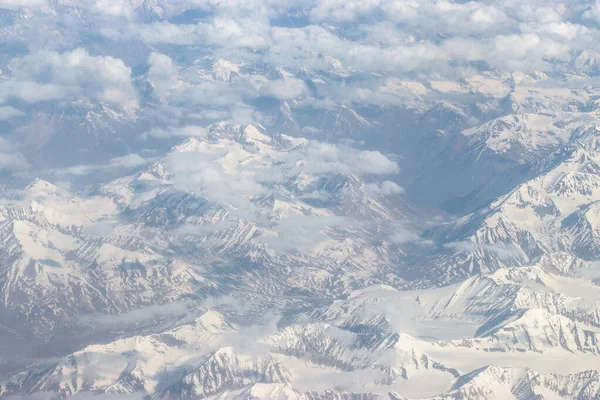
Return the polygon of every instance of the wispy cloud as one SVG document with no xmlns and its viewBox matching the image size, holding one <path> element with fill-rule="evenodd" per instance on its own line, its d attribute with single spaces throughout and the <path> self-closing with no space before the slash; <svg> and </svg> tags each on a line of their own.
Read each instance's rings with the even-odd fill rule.
<svg viewBox="0 0 600 400">
<path fill-rule="evenodd" d="M 150 162 L 152 160 L 136 154 L 128 154 L 128 155 L 112 158 L 105 164 L 86 164 L 78 165 L 54 171 L 57 176 L 62 177 L 71 175 L 72 176 L 84 176 L 95 172 L 102 171 L 128 170 L 140 167 Z"/>
<path fill-rule="evenodd" d="M 187 315 L 197 303 L 190 301 L 175 301 L 170 303 L 153 305 L 145 307 L 133 309 L 129 311 L 116 314 L 91 314 L 82 316 L 78 319 L 81 323 L 106 327 L 111 327 L 141 323 L 146 322 L 151 320 L 168 316 L 173 317 L 177 316 L 181 317 Z"/>
</svg>

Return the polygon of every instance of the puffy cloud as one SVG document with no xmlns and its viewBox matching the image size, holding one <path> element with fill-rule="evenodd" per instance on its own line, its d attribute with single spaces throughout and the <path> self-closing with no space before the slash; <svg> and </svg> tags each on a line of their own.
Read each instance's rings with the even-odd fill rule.
<svg viewBox="0 0 600 400">
<path fill-rule="evenodd" d="M 148 78 L 153 87 L 159 97 L 163 97 L 168 95 L 176 84 L 177 82 L 178 69 L 173 62 L 173 60 L 166 55 L 154 52 L 150 56 L 148 61 L 150 66 L 148 73 Z"/>
<path fill-rule="evenodd" d="M 0 0 L 0 9 L 16 10 L 23 8 L 28 8 L 41 7 L 47 5 L 47 0 Z"/>
<path fill-rule="evenodd" d="M 266 193 L 266 189 L 251 176 L 242 174 L 233 174 L 229 172 L 220 164 L 214 161 L 219 155 L 208 152 L 188 151 L 190 152 L 175 152 L 170 154 L 167 160 L 168 171 L 173 174 L 174 185 L 178 188 L 196 194 L 228 208 L 232 212 L 236 212 L 242 219 L 253 220 L 256 216 L 258 210 L 251 202 L 252 197 Z"/>
<path fill-rule="evenodd" d="M 308 92 L 304 82 L 298 79 L 282 79 L 278 80 L 270 81 L 264 85 L 261 89 L 262 94 L 275 97 L 284 100 L 290 100 L 304 95 Z"/>
<path fill-rule="evenodd" d="M 132 24 L 122 27 L 107 26 L 99 30 L 103 35 L 115 39 L 135 38 L 151 45 L 164 44 L 184 45 L 199 44 L 209 48 L 226 49 L 247 48 L 253 51 L 265 48 L 270 44 L 269 31 L 269 25 L 262 21 L 243 18 L 234 20 L 228 17 L 216 16 L 206 22 L 200 22 L 196 24 L 174 24 L 166 22 L 154 22 L 150 24 Z"/>
<path fill-rule="evenodd" d="M 547 39 L 542 39 L 538 34 L 523 34 L 517 35 L 498 36 L 495 40 L 494 45 L 494 51 L 489 53 L 492 58 L 491 62 L 509 69 L 520 70 L 546 69 L 546 59 L 551 58 L 559 58 L 568 56 L 570 50 L 567 45 Z"/>
<path fill-rule="evenodd" d="M 190 45 L 198 42 L 199 38 L 196 25 L 187 25 L 173 24 L 166 22 L 155 22 L 150 24 L 132 24 L 124 27 L 118 26 L 104 26 L 100 28 L 99 32 L 103 35 L 114 40 L 127 40 L 136 39 L 150 45 L 164 44 L 181 45 Z"/>
<path fill-rule="evenodd" d="M 390 242 L 397 244 L 401 244 L 415 242 L 419 240 L 419 235 L 415 232 L 406 228 L 407 227 L 397 226 L 390 235 L 389 238 Z"/>
<path fill-rule="evenodd" d="M 600 24 L 600 2 L 598 1 L 597 1 L 588 8 L 583 14 L 584 18 L 591 20 L 599 24 Z"/>
<path fill-rule="evenodd" d="M 361 151 L 345 145 L 337 145 L 313 141 L 309 145 L 304 156 L 304 165 L 307 170 L 314 173 L 348 173 L 360 175 L 381 175 L 399 173 L 399 168 L 397 164 L 378 151 Z"/>
<path fill-rule="evenodd" d="M 47 100 L 53 100 L 63 97 L 79 98 L 83 97 L 118 105 L 130 105 L 136 101 L 136 93 L 131 80 L 131 70 L 119 59 L 107 56 L 91 56 L 85 49 L 79 48 L 68 52 L 62 53 L 51 51 L 40 51 L 12 60 L 11 65 L 14 71 L 10 80 L 1 84 L 7 88 L 7 92 L 0 96 L 6 98 L 12 96 L 30 103 Z"/>
<path fill-rule="evenodd" d="M 316 20 L 348 21 L 354 20 L 359 16 L 375 12 L 382 4 L 382 0 L 319 0 L 311 11 L 311 17 Z"/>
<path fill-rule="evenodd" d="M 405 192 L 403 188 L 394 182 L 385 180 L 380 184 L 374 183 L 367 186 L 373 193 L 380 194 L 384 196 L 390 196 L 398 194 L 401 194 Z"/>
<path fill-rule="evenodd" d="M 248 142 L 238 142 L 221 133 L 211 133 L 205 138 L 187 140 L 165 159 L 165 166 L 172 176 L 174 186 L 179 189 L 193 193 L 225 208 L 242 219 L 262 225 L 268 222 L 264 208 L 257 205 L 267 196 L 285 199 L 287 196 L 284 182 L 294 185 L 300 175 L 316 179 L 324 174 L 363 175 L 375 176 L 393 174 L 399 171 L 398 165 L 379 152 L 359 150 L 346 145 L 336 145 L 314 141 L 306 142 L 286 151 L 278 150 L 269 146 L 267 136 L 263 136 L 258 128 L 250 126 L 241 131 Z M 402 189 L 396 184 L 390 181 L 385 181 L 379 185 L 375 184 L 378 193 L 389 195 L 400 193 Z M 286 228 L 285 231 L 276 230 L 273 240 L 279 242 L 284 235 L 304 234 L 297 230 L 293 233 Z M 336 221 L 327 219 L 327 226 L 336 225 Z M 265 151 L 257 151 L 261 147 Z M 313 194 L 306 198 L 314 198 Z"/>
<path fill-rule="evenodd" d="M 566 5 L 490 4 L 476 1 L 462 2 L 425 0 L 404 2 L 389 0 L 359 0 L 345 1 L 317 0 L 303 4 L 314 23 L 298 28 L 270 25 L 267 17 L 248 18 L 248 14 L 272 17 L 285 14 L 295 4 L 265 1 L 251 2 L 202 2 L 196 5 L 211 10 L 212 15 L 195 24 L 172 24 L 165 22 L 146 24 L 133 24 L 105 29 L 103 33 L 114 39 L 138 39 L 150 44 L 198 45 L 211 49 L 212 54 L 240 59 L 261 59 L 286 68 L 313 68 L 349 72 L 362 71 L 384 72 L 389 74 L 418 71 L 422 73 L 460 73 L 456 66 L 466 67 L 474 63 L 488 64 L 491 69 L 531 71 L 546 67 L 547 59 L 568 57 L 571 51 L 583 48 L 592 44 L 590 30 L 580 26 L 574 18 L 575 10 L 570 11 Z M 271 88 L 282 95 L 301 92 L 301 85 L 297 82 L 291 89 L 276 81 Z M 358 24 L 353 30 L 338 29 L 323 22 L 343 22 L 354 21 Z M 592 20 L 596 6 L 592 6 L 583 15 Z M 573 38 L 588 35 L 585 39 L 572 42 Z"/>
<path fill-rule="evenodd" d="M 378 151 L 361 151 L 356 155 L 358 156 L 354 161 L 358 172 L 368 174 L 391 174 L 399 172 L 399 168 L 397 164 L 389 159 Z"/>
<path fill-rule="evenodd" d="M 92 10 L 98 13 L 114 17 L 121 17 L 130 18 L 134 16 L 134 8 L 132 3 L 128 0 L 96 0 L 92 8 Z"/>
<path fill-rule="evenodd" d="M 35 103 L 45 101 L 57 100 L 61 98 L 65 95 L 65 90 L 59 85 L 51 83 L 49 84 L 42 84 L 28 80 L 16 81 L 10 80 L 8 81 L 0 82 L 0 103 L 4 103 L 11 99 L 17 99 L 29 103 Z"/>
<path fill-rule="evenodd" d="M 211 43 L 220 47 L 232 47 L 236 48 L 241 47 L 246 47 L 250 49 L 255 50 L 266 47 L 269 42 L 268 36 L 264 34 L 263 29 L 266 27 L 255 20 L 246 19 L 236 20 L 225 18 L 217 17 L 209 23 L 202 23 L 198 24 L 201 36 Z"/>
<path fill-rule="evenodd" d="M 423 33 L 440 32 L 447 34 L 464 34 L 479 33 L 491 30 L 495 31 L 511 23 L 510 19 L 502 9 L 494 5 L 476 1 L 464 2 L 423 0 L 419 1 L 371 0 L 352 0 L 348 1 L 338 0 L 319 0 L 311 10 L 312 19 L 318 21 L 332 21 L 343 22 L 367 19 L 370 23 L 382 19 L 387 19 L 406 28 L 411 27 L 418 27 Z"/>
<path fill-rule="evenodd" d="M 144 158 L 137 154 L 127 154 L 129 155 L 114 158 L 109 161 L 109 167 L 114 168 L 133 168 L 138 167 L 147 163 L 147 159 Z"/>
</svg>

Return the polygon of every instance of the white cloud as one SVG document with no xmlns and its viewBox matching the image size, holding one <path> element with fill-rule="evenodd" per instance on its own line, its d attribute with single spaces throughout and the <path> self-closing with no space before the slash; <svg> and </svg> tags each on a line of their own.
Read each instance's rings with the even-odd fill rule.
<svg viewBox="0 0 600 400">
<path fill-rule="evenodd" d="M 586 10 L 583 15 L 585 19 L 589 19 L 599 24 L 600 24 L 600 1 L 597 1 L 591 5 L 588 10 Z"/>
<path fill-rule="evenodd" d="M 278 80 L 270 81 L 261 87 L 262 94 L 272 96 L 284 100 L 290 100 L 304 95 L 308 92 L 305 83 L 298 79 L 282 79 Z"/>
<path fill-rule="evenodd" d="M 149 131 L 147 134 L 153 137 L 164 139 L 174 137 L 205 137 L 208 132 L 206 128 L 201 126 L 191 125 L 177 128 L 155 128 Z"/>
<path fill-rule="evenodd" d="M 266 28 L 257 21 L 249 19 L 240 19 L 236 20 L 225 18 L 217 17 L 209 23 L 202 23 L 198 25 L 203 36 L 211 43 L 219 45 L 219 47 L 247 47 L 252 50 L 256 50 L 267 47 L 269 41 L 267 36 L 260 30 Z"/>
<path fill-rule="evenodd" d="M 159 97 L 164 97 L 169 95 L 177 82 L 178 69 L 173 62 L 173 60 L 166 55 L 154 52 L 150 56 L 148 61 L 150 65 L 148 76 L 148 81 L 152 84 L 155 91 Z"/>
<path fill-rule="evenodd" d="M 361 151 L 348 146 L 331 144 L 314 141 L 311 141 L 307 147 L 304 156 L 304 160 L 303 164 L 308 171 L 315 173 L 351 173 L 359 175 L 377 175 L 394 174 L 399 172 L 399 168 L 396 163 L 377 151 Z"/>
<path fill-rule="evenodd" d="M 51 83 L 49 84 L 41 84 L 28 80 L 19 81 L 9 80 L 8 81 L 0 82 L 0 104 L 14 98 L 29 103 L 34 103 L 44 101 L 58 100 L 65 95 L 64 89 L 59 85 Z"/>
<path fill-rule="evenodd" d="M 29 165 L 25 158 L 19 153 L 8 153 L 0 152 L 0 171 L 17 171 L 26 169 Z"/>
<path fill-rule="evenodd" d="M 130 0 L 96 0 L 92 8 L 95 12 L 109 16 L 115 17 L 119 17 L 132 18 L 134 15 L 134 8 Z"/>
<path fill-rule="evenodd" d="M 47 5 L 47 0 L 0 0 L 0 9 L 17 10 L 23 8 L 29 8 L 42 7 Z"/>
<path fill-rule="evenodd" d="M 14 70 L 10 80 L 2 83 L 7 89 L 8 94 L 0 95 L 0 99 L 14 96 L 30 103 L 47 100 L 54 100 L 66 97 L 78 98 L 87 97 L 95 100 L 123 106 L 135 103 L 137 96 L 131 80 L 131 70 L 119 59 L 107 56 L 91 56 L 85 49 L 80 48 L 63 53 L 51 51 L 40 51 L 12 60 L 11 65 Z"/>
<path fill-rule="evenodd" d="M 115 40 L 132 39 L 136 39 L 140 40 L 144 43 L 152 45 L 162 44 L 185 45 L 189 45 L 198 42 L 199 38 L 196 25 L 189 25 L 173 24 L 166 22 L 155 22 L 151 24 L 136 25 L 132 24 L 124 27 L 118 26 L 104 26 L 100 29 L 100 33 L 105 36 Z"/>
<path fill-rule="evenodd" d="M 239 59 L 262 59 L 281 67 L 298 68 L 306 67 L 349 72 L 360 71 L 386 72 L 391 74 L 418 70 L 422 73 L 460 73 L 456 66 L 465 67 L 473 62 L 488 63 L 492 69 L 532 71 L 545 67 L 546 58 L 567 58 L 572 50 L 588 47 L 593 41 L 584 27 L 580 27 L 574 19 L 575 12 L 567 13 L 569 5 L 533 6 L 525 3 L 491 4 L 476 1 L 460 2 L 427 0 L 404 2 L 389 0 L 320 0 L 304 4 L 314 23 L 298 29 L 270 25 L 268 18 L 286 13 L 286 9 L 297 4 L 265 1 L 255 2 L 203 2 L 201 6 L 214 12 L 213 16 L 195 24 L 171 24 L 164 22 L 148 24 L 130 24 L 125 27 L 103 29 L 104 34 L 116 39 L 137 38 L 151 45 L 158 44 L 199 45 L 212 50 L 213 55 L 230 56 Z M 355 30 L 361 34 L 350 36 L 327 25 L 327 21 L 361 21 Z M 271 89 L 281 98 L 292 98 L 300 93 L 301 86 L 299 82 L 288 88 L 276 81 Z M 589 19 L 594 17 L 598 5 L 593 5 L 583 14 Z M 584 35 L 589 35 L 586 39 L 573 41 L 573 35 Z M 257 14 L 262 17 L 249 17 Z"/>
<path fill-rule="evenodd" d="M 316 20 L 331 20 L 340 22 L 343 21 L 350 21 L 355 20 L 358 16 L 375 12 L 383 2 L 380 0 L 319 0 L 311 11 L 311 17 Z"/>
<path fill-rule="evenodd" d="M 579 37 L 583 37 L 589 33 L 589 29 L 583 26 L 569 22 L 552 22 L 545 24 L 538 27 L 533 27 L 532 31 L 536 30 L 544 32 L 559 39 L 570 40 L 574 40 Z"/>
<path fill-rule="evenodd" d="M 149 161 L 137 154 L 127 154 L 129 155 L 114 158 L 109 161 L 109 167 L 114 168 L 134 168 L 145 164 Z"/>
<path fill-rule="evenodd" d="M 188 314 L 195 304 L 195 302 L 187 301 L 175 301 L 169 303 L 152 305 L 135 309 L 115 315 L 103 314 L 90 314 L 81 316 L 79 321 L 86 323 L 104 327 L 107 328 L 115 325 L 132 324 L 138 323 L 161 317 L 170 316 L 182 316 Z"/>
<path fill-rule="evenodd" d="M 356 163 L 355 167 L 360 173 L 371 174 L 391 174 L 399 172 L 399 168 L 397 164 L 389 159 L 378 151 L 359 151 L 357 155 L 358 157 L 353 161 Z"/>
<path fill-rule="evenodd" d="M 404 189 L 394 182 L 386 180 L 379 184 L 377 183 L 373 183 L 368 185 L 369 190 L 376 194 L 380 194 L 384 196 L 392 196 L 397 194 L 401 194 L 405 192 Z"/>
<path fill-rule="evenodd" d="M 418 231 L 408 223 L 405 221 L 394 221 L 391 225 L 390 232 L 388 236 L 388 240 L 392 243 L 400 245 L 400 244 L 413 243 L 426 246 L 431 244 L 429 241 L 421 239 Z"/>
<path fill-rule="evenodd" d="M 223 231 L 228 229 L 233 226 L 231 223 L 224 221 L 218 221 L 213 223 L 199 224 L 185 224 L 180 226 L 172 230 L 168 233 L 175 235 L 180 236 L 204 236 L 209 235 L 213 233 Z"/>
<path fill-rule="evenodd" d="M 137 154 L 129 154 L 124 156 L 118 157 L 108 160 L 108 162 L 104 164 L 85 164 L 72 166 L 67 168 L 53 171 L 59 176 L 69 175 L 80 176 L 88 175 L 98 171 L 106 171 L 122 169 L 131 169 L 139 167 L 148 163 L 150 160 Z"/>
<path fill-rule="evenodd" d="M 105 237 L 111 234 L 115 231 L 116 221 L 101 220 L 93 223 L 84 225 L 81 231 L 86 235 L 94 236 Z"/>
<path fill-rule="evenodd" d="M 318 216 L 303 215 L 285 218 L 281 220 L 269 231 L 265 234 L 264 239 L 265 243 L 272 249 L 276 251 L 289 252 L 301 252 L 310 250 L 320 242 L 329 239 L 328 230 L 337 226 L 346 225 L 351 222 L 348 218 L 337 216 Z"/>
<path fill-rule="evenodd" d="M 520 35 L 514 35 L 498 36 L 495 40 L 493 54 L 496 62 L 501 63 L 502 58 L 506 60 L 506 66 L 519 70 L 525 69 L 521 63 L 526 62 L 532 64 L 540 62 L 547 58 L 556 58 L 568 55 L 569 49 L 567 45 L 552 41 L 548 39 L 543 39 L 537 34 L 522 34 Z"/>
<path fill-rule="evenodd" d="M 9 106 L 0 106 L 0 121 L 3 121 L 12 119 L 17 117 L 21 117 L 25 115 L 23 112 L 13 107 Z"/>
<path fill-rule="evenodd" d="M 233 174 L 225 170 L 222 165 L 214 161 L 218 156 L 214 154 L 194 151 L 187 152 L 175 152 L 170 154 L 167 160 L 167 167 L 172 174 L 174 183 L 177 188 L 193 193 L 228 208 L 230 212 L 237 213 L 242 219 L 253 220 L 258 210 L 251 202 L 252 197 L 266 193 L 266 189 L 251 176 L 239 174 Z"/>
<path fill-rule="evenodd" d="M 25 170 L 29 167 L 29 164 L 13 143 L 1 137 L 0 138 L 0 171 L 6 171 L 13 172 Z"/>
</svg>

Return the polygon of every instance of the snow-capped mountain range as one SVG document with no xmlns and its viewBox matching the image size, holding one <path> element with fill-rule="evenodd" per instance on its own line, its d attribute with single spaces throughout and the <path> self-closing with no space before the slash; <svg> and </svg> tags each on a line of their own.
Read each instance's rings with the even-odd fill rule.
<svg viewBox="0 0 600 400">
<path fill-rule="evenodd" d="M 397 164 L 380 153 L 279 134 L 273 135 L 260 126 L 218 124 L 200 132 L 131 175 L 76 193 L 39 179 L 21 191 L 9 191 L 2 208 L 3 321 L 11 321 L 5 333 L 16 346 L 5 350 L 7 360 L 18 354 L 25 363 L 58 338 L 71 338 L 59 350 L 67 354 L 6 378 L 0 387 L 4 395 L 52 392 L 68 397 L 78 393 L 147 394 L 163 398 L 267 396 L 277 392 L 290 398 L 323 398 L 368 395 L 407 398 L 439 395 L 443 398 L 488 398 L 493 393 L 509 393 L 517 399 L 549 390 L 577 395 L 595 386 L 594 369 L 600 355 L 600 289 L 595 282 L 595 252 L 578 253 L 577 238 L 595 235 L 590 222 L 582 222 L 584 236 L 563 221 L 589 207 L 595 195 L 596 164 L 583 148 L 590 133 L 579 135 L 575 146 L 544 172 L 478 212 L 431 228 L 423 223 L 427 211 L 405 201 L 399 185 L 385 179 L 397 173 Z M 436 267 L 413 271 L 410 280 L 399 266 L 413 261 L 415 252 L 425 253 L 421 263 L 436 262 Z M 99 332 L 115 341 L 93 345 Z M 433 289 L 438 278 L 459 282 Z M 524 385 L 532 375 L 540 383 Z"/>
<path fill-rule="evenodd" d="M 523 4 L 496 1 L 269 1 L 237 2 L 166 0 L 0 0 L 0 123 L 0 398 L 292 400 L 443 399 L 600 399 L 600 67 L 600 6 L 576 1 Z"/>
</svg>

